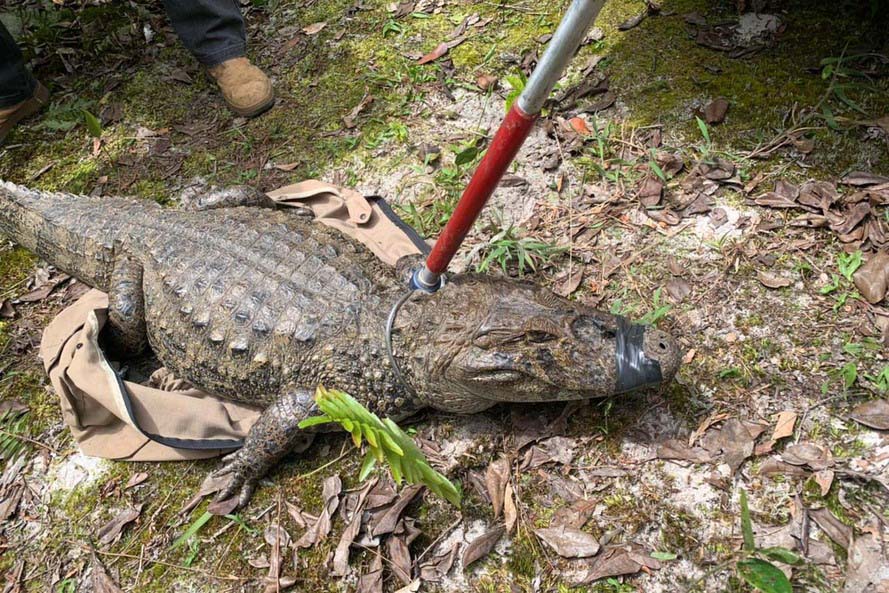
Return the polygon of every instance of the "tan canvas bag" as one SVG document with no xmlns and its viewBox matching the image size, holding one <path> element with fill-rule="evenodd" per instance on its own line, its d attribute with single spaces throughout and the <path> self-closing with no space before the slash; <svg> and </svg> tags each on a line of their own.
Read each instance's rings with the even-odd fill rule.
<svg viewBox="0 0 889 593">
<path fill-rule="evenodd" d="M 120 460 L 147 461 L 196 459 L 212 457 L 241 446 L 244 438 L 262 410 L 194 389 L 167 391 L 121 380 L 99 346 L 98 335 L 107 319 L 107 294 L 93 289 L 57 316 L 44 331 L 39 352 L 54 389 L 60 398 L 63 416 L 80 448 L 87 455 Z M 311 180 L 270 192 L 270 196 L 280 205 L 308 207 L 315 214 L 316 220 L 362 242 L 385 263 L 392 265 L 402 256 L 427 252 L 428 247 L 413 230 L 402 222 L 381 198 L 366 198 L 355 191 Z"/>
</svg>

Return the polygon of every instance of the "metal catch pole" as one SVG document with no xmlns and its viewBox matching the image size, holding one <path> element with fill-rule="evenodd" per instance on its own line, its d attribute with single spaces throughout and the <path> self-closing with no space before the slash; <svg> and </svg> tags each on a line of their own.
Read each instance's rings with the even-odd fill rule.
<svg viewBox="0 0 889 593">
<path fill-rule="evenodd" d="M 605 0 L 573 0 L 543 55 L 520 96 L 510 109 L 495 135 L 486 153 L 462 195 L 453 213 L 423 266 L 413 274 L 411 282 L 412 288 L 433 292 L 441 286 L 441 277 L 461 244 L 530 132 L 546 100 L 577 50 L 587 31 L 601 10 Z"/>
</svg>

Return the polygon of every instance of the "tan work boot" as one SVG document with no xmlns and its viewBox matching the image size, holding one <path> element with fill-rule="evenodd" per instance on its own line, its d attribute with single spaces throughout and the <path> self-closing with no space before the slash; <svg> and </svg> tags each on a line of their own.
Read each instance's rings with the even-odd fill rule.
<svg viewBox="0 0 889 593">
<path fill-rule="evenodd" d="M 0 143 L 2 143 L 13 128 L 22 120 L 34 114 L 44 107 L 48 102 L 49 92 L 43 85 L 38 82 L 33 95 L 28 99 L 10 107 L 0 109 Z"/>
<path fill-rule="evenodd" d="M 208 69 L 208 73 L 218 85 L 226 102 L 233 112 L 245 117 L 254 117 L 269 109 L 274 103 L 274 96 L 271 83 L 267 76 L 258 68 L 250 63 L 247 58 L 240 57 L 228 60 L 218 65 Z"/>
</svg>

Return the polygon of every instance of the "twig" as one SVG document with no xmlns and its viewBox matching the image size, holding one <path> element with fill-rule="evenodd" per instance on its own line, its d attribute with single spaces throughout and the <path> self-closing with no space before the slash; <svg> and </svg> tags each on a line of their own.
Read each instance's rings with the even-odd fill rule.
<svg viewBox="0 0 889 593">
<path fill-rule="evenodd" d="M 240 577 L 232 575 L 219 575 L 197 568 L 151 559 L 144 559 L 145 563 L 153 564 L 200 574 L 213 579 L 245 582 L 255 580 L 250 577 Z M 76 545 L 87 551 L 93 551 L 97 554 L 117 558 L 125 558 L 135 560 L 140 560 L 140 556 L 131 554 L 110 552 L 110 551 L 95 550 L 81 542 L 70 540 L 63 540 L 70 544 Z"/>
<path fill-rule="evenodd" d="M 428 552 L 441 541 L 463 521 L 462 512 L 459 517 L 451 524 L 431 543 L 426 547 L 416 559 L 415 562 L 419 567 L 419 562 L 423 559 Z"/>
<path fill-rule="evenodd" d="M 62 455 L 59 451 L 49 445 L 22 435 L 16 434 L 8 431 L 4 429 L 0 429 L 0 433 L 13 438 L 25 441 L 45 449 L 53 453 L 58 456 Z"/>
<path fill-rule="evenodd" d="M 293 479 L 298 480 L 309 477 L 316 474 L 333 465 L 340 461 L 355 449 L 355 447 L 347 448 L 348 443 L 344 443 L 343 450 L 339 456 L 335 459 L 309 472 L 299 475 Z"/>
</svg>

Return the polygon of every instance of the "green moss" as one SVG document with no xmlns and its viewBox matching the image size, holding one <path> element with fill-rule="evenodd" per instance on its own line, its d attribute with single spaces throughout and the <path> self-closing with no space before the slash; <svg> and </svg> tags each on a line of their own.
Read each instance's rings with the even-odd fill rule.
<svg viewBox="0 0 889 593">
<path fill-rule="evenodd" d="M 828 2 L 788 2 L 780 14 L 788 26 L 776 45 L 743 59 L 732 59 L 726 54 L 699 46 L 690 37 L 681 15 L 694 11 L 708 16 L 709 22 L 732 21 L 738 16 L 727 2 L 721 7 L 697 0 L 676 0 L 663 5 L 676 16 L 646 19 L 640 26 L 624 33 L 614 31 L 615 25 L 639 9 L 631 3 L 607 4 L 598 22 L 606 31 L 604 45 L 612 87 L 627 105 L 631 121 L 640 125 L 663 123 L 671 130 L 679 130 L 690 141 L 701 141 L 692 112 L 713 98 L 724 96 L 732 105 L 725 123 L 709 130 L 715 143 L 727 149 L 748 149 L 765 140 L 769 140 L 785 127 L 785 117 L 792 107 L 816 105 L 828 89 L 828 82 L 819 75 L 821 59 L 842 55 L 848 43 L 857 46 L 863 37 L 875 35 L 880 25 L 875 23 L 863 33 L 861 11 L 851 8 L 841 11 Z M 816 134 L 817 149 L 810 157 L 821 175 L 836 175 L 853 166 L 880 168 L 889 165 L 886 152 L 874 143 L 861 145 L 859 130 L 854 127 L 846 131 L 819 130 Z M 873 90 L 857 93 L 853 99 L 876 117 L 889 107 L 889 97 L 883 80 Z M 831 107 L 855 118 L 848 108 L 831 102 Z"/>
<path fill-rule="evenodd" d="M 0 286 L 7 290 L 11 287 L 19 284 L 29 277 L 37 258 L 22 248 L 12 248 L 0 250 Z"/>
<path fill-rule="evenodd" d="M 702 544 L 698 538 L 700 531 L 700 521 L 694 516 L 680 509 L 666 509 L 661 516 L 661 528 L 660 539 L 663 550 L 675 553 L 684 553 L 687 557 Z"/>
</svg>

